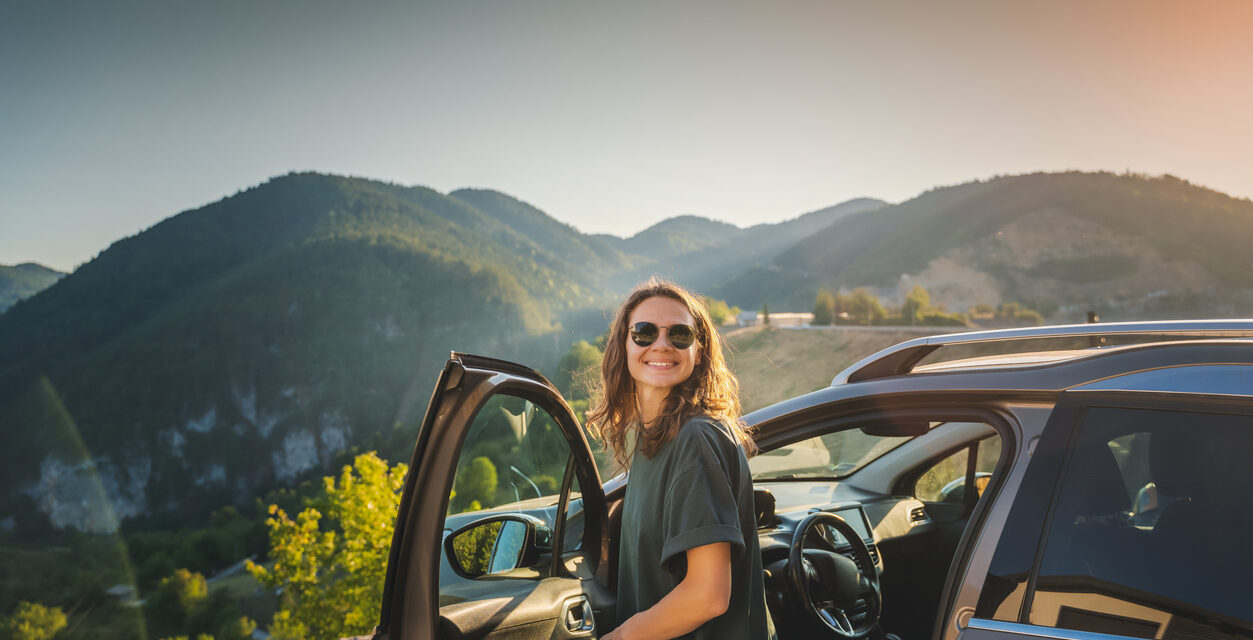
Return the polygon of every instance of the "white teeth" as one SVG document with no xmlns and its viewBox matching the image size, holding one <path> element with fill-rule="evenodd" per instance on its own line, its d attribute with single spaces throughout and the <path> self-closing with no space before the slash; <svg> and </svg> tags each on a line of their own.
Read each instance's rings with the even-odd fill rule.
<svg viewBox="0 0 1253 640">
<path fill-rule="evenodd" d="M 646 362 L 646 365 L 653 366 L 671 367 L 675 365 L 675 363 L 667 362 Z"/>
</svg>

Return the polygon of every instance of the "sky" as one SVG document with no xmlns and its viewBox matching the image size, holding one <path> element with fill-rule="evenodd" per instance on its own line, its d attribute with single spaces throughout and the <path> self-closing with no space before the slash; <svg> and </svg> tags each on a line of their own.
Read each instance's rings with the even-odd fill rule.
<svg viewBox="0 0 1253 640">
<path fill-rule="evenodd" d="M 932 188 L 1006 174 L 1077 169 L 1169 173 L 1243 199 L 1253 196 L 1253 2 L 1083 1 L 1030 2 L 650 1 L 452 0 L 440 3 L 285 0 L 0 1 L 0 265 L 34 261 L 68 272 L 121 239 L 179 212 L 194 209 L 291 171 L 316 171 L 367 177 L 449 191 L 463 187 L 492 188 L 522 199 L 584 232 L 628 236 L 675 214 L 701 215 L 742 226 L 779 221 L 857 197 L 904 201 Z"/>
</svg>

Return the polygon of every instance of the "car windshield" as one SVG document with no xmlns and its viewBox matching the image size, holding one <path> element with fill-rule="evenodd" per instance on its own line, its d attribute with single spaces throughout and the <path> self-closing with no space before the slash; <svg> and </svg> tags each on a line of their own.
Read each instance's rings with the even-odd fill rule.
<svg viewBox="0 0 1253 640">
<path fill-rule="evenodd" d="M 843 478 L 855 472 L 867 464 L 909 440 L 910 436 L 879 436 L 869 435 L 856 427 L 811 438 L 759 453 L 748 461 L 754 481 L 769 480 L 832 478 Z"/>
</svg>

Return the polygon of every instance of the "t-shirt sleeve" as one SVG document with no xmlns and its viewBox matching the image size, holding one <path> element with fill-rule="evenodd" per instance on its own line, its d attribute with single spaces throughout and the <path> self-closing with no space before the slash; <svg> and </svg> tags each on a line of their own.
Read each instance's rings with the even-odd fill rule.
<svg viewBox="0 0 1253 640">
<path fill-rule="evenodd" d="M 719 542 L 730 542 L 732 555 L 736 557 L 743 552 L 745 543 L 736 501 L 727 472 L 713 449 L 714 445 L 704 438 L 693 438 L 683 444 L 692 449 L 684 457 L 692 460 L 693 464 L 675 476 L 668 491 L 660 524 L 664 538 L 660 561 L 663 567 L 676 555 L 697 547 Z"/>
</svg>

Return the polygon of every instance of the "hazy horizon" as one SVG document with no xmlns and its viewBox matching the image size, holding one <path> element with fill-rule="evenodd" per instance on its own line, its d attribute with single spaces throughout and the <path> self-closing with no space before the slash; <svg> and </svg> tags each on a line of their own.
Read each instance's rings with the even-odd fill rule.
<svg viewBox="0 0 1253 640">
<path fill-rule="evenodd" d="M 688 213 L 744 226 L 779 221 L 862 196 L 901 202 L 930 189 L 1008 174 L 1078 170 L 1170 174 L 1239 198 L 1253 197 L 1246 167 L 1253 166 L 1253 87 L 1245 80 L 1253 54 L 1253 5 L 1242 3 L 842 3 L 799 1 L 762 5 L 733 2 L 582 4 L 547 1 L 491 2 L 347 5 L 333 2 L 55 2 L 0 5 L 0 119 L 8 124 L 0 151 L 0 265 L 33 262 L 69 271 L 113 243 L 167 218 L 292 171 L 338 173 L 450 191 L 466 187 L 495 189 L 527 202 L 584 232 L 629 236 L 665 218 Z"/>
</svg>

